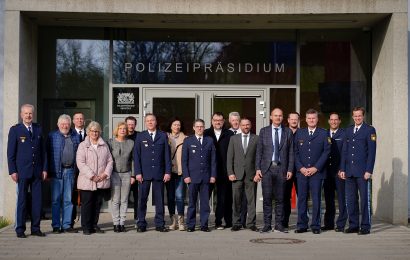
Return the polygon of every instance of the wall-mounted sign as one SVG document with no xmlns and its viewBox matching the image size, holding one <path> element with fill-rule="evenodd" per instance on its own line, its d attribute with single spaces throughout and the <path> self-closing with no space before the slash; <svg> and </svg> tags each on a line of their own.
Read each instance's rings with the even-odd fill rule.
<svg viewBox="0 0 410 260">
<path fill-rule="evenodd" d="M 113 99 L 113 103 L 112 101 L 113 106 L 112 113 L 115 114 L 139 114 L 139 88 L 134 87 L 130 87 L 124 88 L 115 87 L 114 86 L 112 95 Z"/>
<path fill-rule="evenodd" d="M 164 42 L 142 41 L 114 41 L 113 70 L 113 83 L 122 84 L 296 84 L 296 42 Z"/>
</svg>

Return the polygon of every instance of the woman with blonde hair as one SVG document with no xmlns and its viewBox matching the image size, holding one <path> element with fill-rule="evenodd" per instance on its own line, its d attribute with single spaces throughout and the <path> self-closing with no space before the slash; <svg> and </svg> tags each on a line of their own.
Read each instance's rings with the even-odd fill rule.
<svg viewBox="0 0 410 260">
<path fill-rule="evenodd" d="M 114 138 L 112 138 L 107 142 L 114 161 L 113 171 L 111 177 L 111 206 L 114 232 L 126 232 L 125 226 L 125 222 L 128 205 L 128 200 L 130 189 L 130 185 L 135 182 L 135 178 L 132 174 L 131 168 L 133 155 L 134 141 L 127 138 L 128 133 L 126 122 L 120 122 L 114 130 L 113 132 Z"/>
<path fill-rule="evenodd" d="M 79 174 L 77 182 L 77 187 L 80 191 L 81 200 L 82 204 L 81 209 L 81 224 L 84 235 L 89 235 L 96 232 L 105 233 L 97 227 L 99 211 L 99 198 L 103 192 L 110 188 L 110 178 L 113 167 L 113 160 L 108 146 L 101 137 L 102 130 L 99 122 L 91 121 L 86 130 L 87 135 L 84 141 L 80 143 L 77 151 L 76 162 L 79 170 Z"/>
</svg>

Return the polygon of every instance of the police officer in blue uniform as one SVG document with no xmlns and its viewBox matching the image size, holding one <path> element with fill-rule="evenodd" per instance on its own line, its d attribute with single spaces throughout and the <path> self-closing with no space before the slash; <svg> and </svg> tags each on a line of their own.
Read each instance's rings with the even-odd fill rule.
<svg viewBox="0 0 410 260">
<path fill-rule="evenodd" d="M 374 127 L 369 125 L 364 122 L 365 109 L 362 107 L 354 107 L 352 114 L 354 124 L 346 129 L 346 137 L 344 142 L 340 170 L 340 178 L 345 179 L 347 208 L 349 219 L 349 228 L 345 230 L 345 233 L 357 233 L 360 235 L 366 235 L 370 233 L 371 225 L 370 198 L 370 180 L 373 173 L 376 153 L 376 131 Z M 360 211 L 362 215 L 360 226 L 359 223 L 359 218 L 358 191 L 360 195 Z"/>
<path fill-rule="evenodd" d="M 209 183 L 215 183 L 217 173 L 216 154 L 216 150 L 211 137 L 203 135 L 205 122 L 201 119 L 196 119 L 193 124 L 193 128 L 196 134 L 185 139 L 182 147 L 182 165 L 184 182 L 189 185 L 189 203 L 187 215 L 187 232 L 195 232 L 196 216 L 196 209 L 198 194 L 199 192 L 200 202 L 200 229 L 204 232 L 209 232 L 208 223 L 208 219 L 210 214 L 209 197 Z"/>
<path fill-rule="evenodd" d="M 326 211 L 324 215 L 324 225 L 321 230 L 334 230 L 337 232 L 343 232 L 344 230 L 347 219 L 346 203 L 345 196 L 345 181 L 337 176 L 340 168 L 340 162 L 345 133 L 344 129 L 339 128 L 341 122 L 339 114 L 335 113 L 330 113 L 328 122 L 329 124 L 328 136 L 330 137 L 332 142 L 331 146 L 331 150 L 327 164 L 327 177 L 324 182 L 324 191 L 326 206 Z M 335 192 L 337 192 L 339 214 L 336 223 L 336 228 L 334 228 L 336 211 L 335 206 Z"/>
<path fill-rule="evenodd" d="M 26 228 L 25 220 L 26 212 L 26 198 L 29 187 L 32 193 L 31 210 L 31 235 L 42 237 L 46 235 L 40 229 L 40 224 L 42 204 L 42 180 L 47 179 L 47 162 L 45 148 L 42 135 L 42 130 L 40 126 L 33 122 L 34 110 L 34 105 L 26 104 L 21 107 L 21 111 L 20 115 L 23 122 L 10 128 L 8 139 L 7 153 L 9 173 L 13 181 L 17 183 L 18 187 L 18 192 L 15 230 L 18 238 L 26 238 L 25 232 Z"/>
<path fill-rule="evenodd" d="M 137 232 L 146 232 L 147 223 L 145 219 L 146 216 L 148 196 L 150 191 L 151 183 L 152 185 L 153 195 L 155 206 L 155 221 L 156 231 L 163 232 L 169 231 L 165 228 L 164 213 L 164 182 L 170 181 L 172 164 L 170 154 L 170 149 L 166 133 L 157 129 L 157 123 L 155 115 L 148 113 L 145 117 L 145 122 L 146 130 L 137 135 L 134 148 L 134 164 L 136 179 L 139 183 L 138 194 L 139 201 L 138 206 L 138 211 Z"/>
<path fill-rule="evenodd" d="M 306 113 L 306 120 L 308 127 L 297 131 L 295 137 L 295 163 L 297 171 L 298 195 L 298 216 L 296 233 L 302 233 L 307 232 L 309 219 L 307 213 L 307 202 L 309 191 L 312 201 L 312 216 L 311 229 L 314 234 L 320 234 L 321 222 L 321 191 L 323 179 L 326 179 L 326 164 L 330 151 L 330 147 L 331 141 L 327 134 L 326 130 L 317 127 L 318 119 L 318 112 L 313 109 L 309 109 Z"/>
</svg>

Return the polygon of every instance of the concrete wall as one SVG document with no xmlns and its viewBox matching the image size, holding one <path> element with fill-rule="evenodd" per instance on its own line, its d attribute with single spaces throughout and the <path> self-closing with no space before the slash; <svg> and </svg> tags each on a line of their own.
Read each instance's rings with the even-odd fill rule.
<svg viewBox="0 0 410 260">
<path fill-rule="evenodd" d="M 209 0 L 205 1 L 189 0 L 124 0 L 118 1 L 96 0 L 67 0 L 63 1 L 49 0 L 7 0 L 6 10 L 54 11 L 90 12 L 101 13 L 138 13 L 181 14 L 302 14 L 343 13 L 389 13 L 407 11 L 407 0 L 362 0 L 358 1 L 346 0 L 313 0 L 309 1 L 303 0 L 263 0 L 253 1 L 251 5 L 248 0 Z"/>
<path fill-rule="evenodd" d="M 19 122 L 19 107 L 25 103 L 37 104 L 37 31 L 36 26 L 31 21 L 24 19 L 19 11 L 8 11 L 6 10 L 4 14 L 5 25 L 4 36 L 4 88 L 3 107 L 4 111 L 3 118 L 3 140 L 7 139 L 10 126 Z M 16 185 L 7 174 L 8 172 L 6 153 L 6 140 L 2 146 L 3 157 L 2 172 L 0 179 L 4 187 L 1 192 L 0 196 L 0 200 L 3 204 L 3 215 L 13 220 L 16 198 Z M 34 115 L 34 122 L 37 116 Z"/>
<path fill-rule="evenodd" d="M 408 213 L 408 102 L 408 61 L 402 57 L 408 57 L 407 42 L 407 13 L 395 13 L 389 18 L 382 22 L 373 29 L 373 65 L 372 92 L 373 124 L 376 128 L 378 139 L 378 145 L 375 168 L 373 178 L 373 209 L 375 217 L 397 224 L 407 225 Z"/>
<path fill-rule="evenodd" d="M 0 0 L 0 100 L 3 100 L 3 92 L 4 86 L 3 82 L 4 56 L 4 42 L 3 40 L 4 36 L 3 31 L 4 33 L 4 0 Z M 3 212 L 4 206 L 4 200 L 0 200 L 0 216 L 4 216 L 4 210 Z M 3 130 L 0 126 L 0 147 L 3 147 Z M 3 106 L 0 105 L 0 122 L 3 122 Z M 3 151 L 4 150 L 0 149 L 0 165 L 3 165 Z M 0 190 L 4 190 L 4 183 L 3 178 L 0 178 Z M 1 194 L 0 197 L 1 199 Z"/>
</svg>

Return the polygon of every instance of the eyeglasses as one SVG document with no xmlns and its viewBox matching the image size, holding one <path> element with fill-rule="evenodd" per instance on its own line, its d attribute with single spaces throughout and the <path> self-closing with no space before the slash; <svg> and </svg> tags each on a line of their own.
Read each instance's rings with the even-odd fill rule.
<svg viewBox="0 0 410 260">
<path fill-rule="evenodd" d="M 90 132 L 95 133 L 99 133 L 99 131 L 97 130 L 90 130 Z"/>
</svg>

